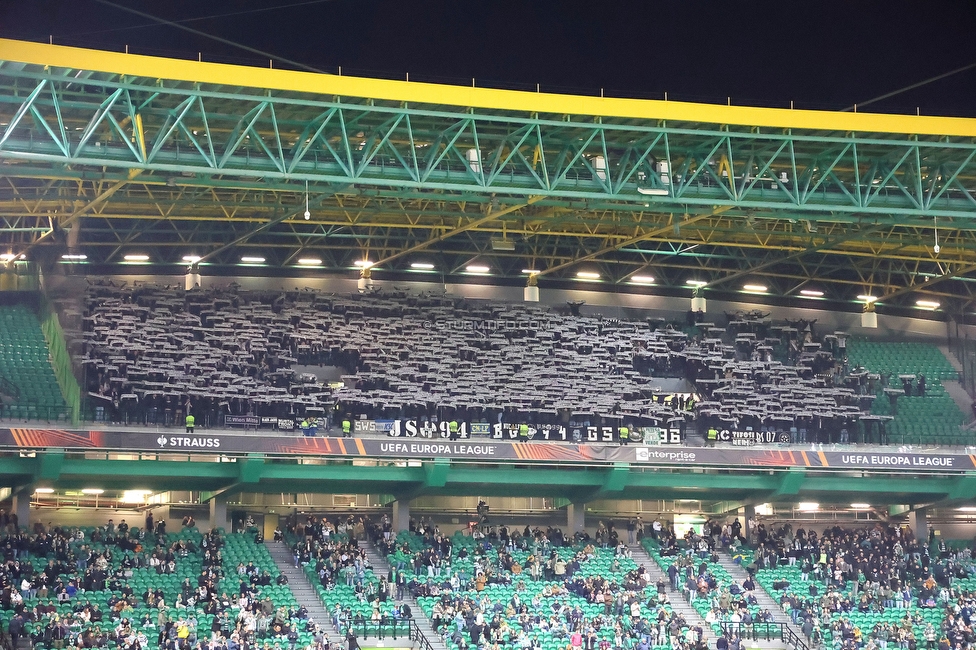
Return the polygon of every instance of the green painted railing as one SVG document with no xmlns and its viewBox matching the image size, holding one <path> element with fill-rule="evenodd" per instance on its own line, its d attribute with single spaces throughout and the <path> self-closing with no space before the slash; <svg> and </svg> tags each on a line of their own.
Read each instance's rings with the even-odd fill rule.
<svg viewBox="0 0 976 650">
<path fill-rule="evenodd" d="M 61 391 L 70 412 L 72 425 L 78 425 L 80 421 L 81 389 L 74 373 L 63 330 L 56 313 L 51 307 L 46 297 L 42 294 L 40 299 L 39 316 L 42 331 L 49 349 L 52 366 Z"/>
</svg>

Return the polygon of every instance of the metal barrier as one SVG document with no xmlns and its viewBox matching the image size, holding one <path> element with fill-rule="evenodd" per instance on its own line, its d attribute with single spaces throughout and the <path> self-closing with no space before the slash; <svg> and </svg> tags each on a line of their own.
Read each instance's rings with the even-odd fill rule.
<svg viewBox="0 0 976 650">
<path fill-rule="evenodd" d="M 409 619 L 388 619 L 377 622 L 358 617 L 352 620 L 351 627 L 361 639 L 375 638 L 381 640 L 390 640 L 405 639 L 417 642 L 420 650 L 433 650 L 430 643 L 413 618 Z"/>
<path fill-rule="evenodd" d="M 790 646 L 798 650 L 811 650 L 811 644 L 807 642 L 810 640 L 796 634 L 789 626 L 785 626 L 784 633 L 785 631 L 785 636 L 784 641 Z"/>
<path fill-rule="evenodd" d="M 764 622 L 742 623 L 723 622 L 719 624 L 724 636 L 735 634 L 744 640 L 757 641 L 769 641 L 780 640 L 796 650 L 810 650 L 808 640 L 795 633 L 788 624 L 775 622 Z"/>
<path fill-rule="evenodd" d="M 0 392 L 9 396 L 16 400 L 20 398 L 20 391 L 18 387 L 4 377 L 0 376 Z"/>
<path fill-rule="evenodd" d="M 769 622 L 737 623 L 729 622 L 722 622 L 720 625 L 723 632 L 726 636 L 734 634 L 745 640 L 760 641 L 785 640 L 785 633 L 784 628 L 786 627 L 783 623 Z"/>
</svg>

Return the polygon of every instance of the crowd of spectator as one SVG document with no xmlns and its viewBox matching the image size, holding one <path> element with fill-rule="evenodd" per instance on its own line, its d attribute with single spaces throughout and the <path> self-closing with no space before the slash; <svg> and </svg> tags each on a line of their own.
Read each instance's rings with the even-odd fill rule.
<svg viewBox="0 0 976 650">
<path fill-rule="evenodd" d="M 910 527 L 880 524 L 858 529 L 831 527 L 818 534 L 814 531 L 795 529 L 788 522 L 768 531 L 764 527 L 757 528 L 757 546 L 748 570 L 760 578 L 775 576 L 768 586 L 794 621 L 813 642 L 843 649 L 897 647 L 908 650 L 924 647 L 945 650 L 971 647 L 974 637 L 971 616 L 976 599 L 971 545 L 954 546 L 943 540 L 918 541 Z"/>
<path fill-rule="evenodd" d="M 764 314 L 728 314 L 725 328 L 709 323 L 667 324 L 659 320 L 628 320 L 529 305 L 469 300 L 445 294 L 410 294 L 394 289 L 375 293 L 340 295 L 311 291 L 244 291 L 235 285 L 203 291 L 144 284 L 118 286 L 106 279 L 91 284 L 78 347 L 89 393 L 108 418 L 123 422 L 178 423 L 190 412 L 200 427 L 222 424 L 230 416 L 275 417 L 295 424 L 316 417 L 325 430 L 346 418 L 563 425 L 570 429 L 588 426 L 671 426 L 699 415 L 703 432 L 708 426 L 788 432 L 792 427 L 815 441 L 835 441 L 869 410 L 872 395 L 863 396 L 859 384 L 835 379 L 837 336 L 814 341 L 808 323 L 804 331 L 785 323 L 774 326 Z M 294 370 L 302 365 L 343 367 L 342 387 L 333 391 L 311 374 Z M 688 395 L 669 400 L 655 379 L 664 377 L 689 381 Z"/>
<path fill-rule="evenodd" d="M 377 547 L 389 557 L 394 579 L 405 581 L 405 587 L 428 612 L 435 628 L 450 648 L 582 648 L 595 649 L 668 647 L 679 648 L 707 647 L 706 630 L 690 624 L 671 608 L 665 581 L 653 581 L 645 569 L 632 560 L 630 549 L 620 538 L 613 522 L 601 523 L 594 538 L 583 532 L 568 537 L 557 527 L 540 528 L 479 525 L 450 536 L 443 534 L 436 524 L 423 520 L 411 523 L 411 532 L 379 538 Z"/>
<path fill-rule="evenodd" d="M 147 517 L 147 528 L 130 528 L 124 520 L 96 527 L 35 526 L 32 532 L 10 526 L 0 540 L 0 613 L 13 649 L 23 640 L 35 648 L 116 648 L 122 650 L 245 650 L 263 646 L 296 649 L 300 631 L 304 634 L 306 650 L 322 650 L 328 646 L 326 634 L 311 621 L 303 608 L 276 605 L 268 595 L 261 595 L 267 585 L 282 584 L 282 577 L 242 563 L 235 569 L 223 562 L 224 535 L 216 530 L 201 534 L 193 527 L 167 535 L 163 521 L 153 524 Z"/>
</svg>

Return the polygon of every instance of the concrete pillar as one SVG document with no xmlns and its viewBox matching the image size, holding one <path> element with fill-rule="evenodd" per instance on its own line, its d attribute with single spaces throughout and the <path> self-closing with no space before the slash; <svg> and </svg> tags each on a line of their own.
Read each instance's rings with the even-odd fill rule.
<svg viewBox="0 0 976 650">
<path fill-rule="evenodd" d="M 909 524 L 914 532 L 916 539 L 920 545 L 924 545 L 928 543 L 929 530 L 928 529 L 926 508 L 910 510 L 909 517 Z"/>
<path fill-rule="evenodd" d="M 745 537 L 747 544 L 752 544 L 754 541 L 755 533 L 754 529 L 755 525 L 755 518 L 756 514 L 754 505 L 746 505 L 744 508 L 743 535 Z"/>
<path fill-rule="evenodd" d="M 585 530 L 585 503 L 572 503 L 567 506 L 567 521 L 565 534 L 569 536 Z"/>
<path fill-rule="evenodd" d="M 233 532 L 230 519 L 229 521 L 227 510 L 227 497 L 223 495 L 219 495 L 209 500 L 210 511 L 209 524 L 211 528 L 222 528 L 228 533 Z"/>
<path fill-rule="evenodd" d="M 29 530 L 31 525 L 30 518 L 30 504 L 33 488 L 27 487 L 13 493 L 12 502 L 11 513 L 17 515 L 18 526 Z"/>
<path fill-rule="evenodd" d="M 393 509 L 392 524 L 394 534 L 403 531 L 408 531 L 410 522 L 410 501 L 398 499 L 393 502 Z"/>
</svg>

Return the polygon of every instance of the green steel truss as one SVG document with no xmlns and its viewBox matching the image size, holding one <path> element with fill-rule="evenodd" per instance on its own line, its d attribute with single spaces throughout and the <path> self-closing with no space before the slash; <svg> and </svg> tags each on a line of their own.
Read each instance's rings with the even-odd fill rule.
<svg viewBox="0 0 976 650">
<path fill-rule="evenodd" d="M 352 273 L 356 259 L 378 260 L 377 273 L 405 271 L 419 257 L 435 259 L 440 274 L 458 273 L 473 259 L 490 260 L 495 275 L 524 279 L 523 268 L 539 269 L 547 281 L 571 280 L 582 267 L 598 269 L 606 283 L 627 283 L 632 276 L 653 276 L 658 286 L 678 290 L 691 278 L 710 282 L 706 290 L 737 291 L 743 281 L 762 279 L 774 295 L 787 296 L 812 285 L 841 301 L 869 290 L 895 304 L 913 302 L 915 288 L 961 311 L 972 299 L 966 276 L 976 269 L 976 145 L 972 138 L 813 131 L 486 110 L 222 86 L 8 62 L 0 62 L 0 252 L 29 253 L 59 244 L 58 230 L 77 228 L 75 243 L 99 267 L 118 264 L 126 252 L 151 252 L 155 264 L 180 265 L 183 255 L 196 254 L 213 266 L 231 266 L 251 250 L 261 250 L 271 268 L 292 268 L 300 257 L 319 257 L 326 268 Z M 512 240 L 516 250 L 494 250 L 492 240 Z M 312 219 L 302 219 L 307 195 Z M 933 253 L 937 227 L 941 250 Z"/>
</svg>

